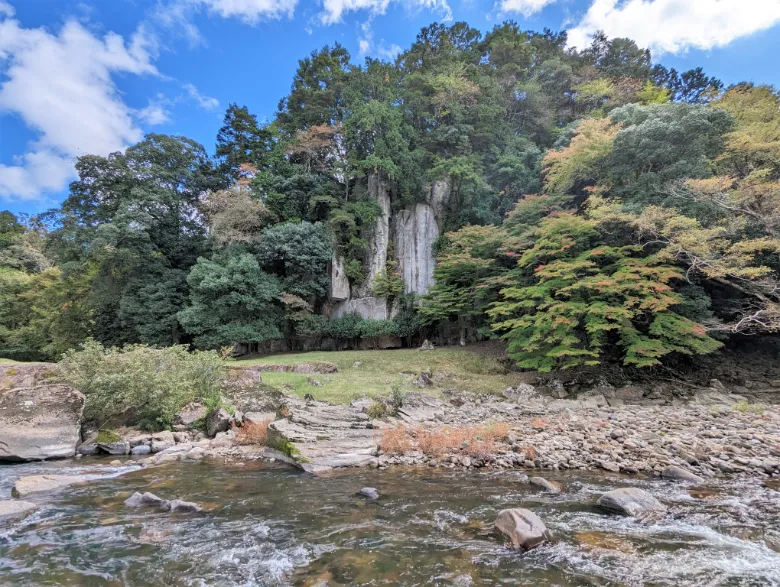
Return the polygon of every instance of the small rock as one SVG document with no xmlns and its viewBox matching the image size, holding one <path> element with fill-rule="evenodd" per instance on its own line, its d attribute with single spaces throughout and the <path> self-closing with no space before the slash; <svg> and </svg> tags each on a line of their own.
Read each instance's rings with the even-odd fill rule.
<svg viewBox="0 0 780 587">
<path fill-rule="evenodd" d="M 662 471 L 661 476 L 664 478 L 696 483 L 702 483 L 704 480 L 697 475 L 681 467 L 672 465 L 667 467 Z"/>
<path fill-rule="evenodd" d="M 186 431 L 182 431 L 178 432 L 173 432 L 173 436 L 175 443 L 185 443 L 190 441 L 190 433 Z"/>
<path fill-rule="evenodd" d="M 424 351 L 428 351 L 435 350 L 434 346 L 429 340 L 425 339 L 423 343 L 419 348 L 419 350 Z"/>
<path fill-rule="evenodd" d="M 31 502 L 14 500 L 0 500 L 0 520 L 23 517 L 33 512 L 37 509 L 37 505 Z"/>
<path fill-rule="evenodd" d="M 528 480 L 530 484 L 541 488 L 548 492 L 557 493 L 561 493 L 561 488 L 560 484 L 553 482 L 541 477 L 533 477 Z"/>
<path fill-rule="evenodd" d="M 320 387 L 323 385 L 321 381 L 313 378 L 311 377 L 307 377 L 306 380 L 309 384 L 315 387 Z"/>
<path fill-rule="evenodd" d="M 531 549 L 550 539 L 551 535 L 542 521 L 538 516 L 529 510 L 520 508 L 502 510 L 498 515 L 494 523 L 494 527 L 499 533 L 508 538 L 515 549 Z"/>
<path fill-rule="evenodd" d="M 378 491 L 372 487 L 364 487 L 357 493 L 361 496 L 370 499 L 378 499 L 379 495 Z"/>
<path fill-rule="evenodd" d="M 356 361 L 353 363 L 353 367 L 360 367 L 363 363 L 360 361 Z"/>
<path fill-rule="evenodd" d="M 654 497 L 642 489 L 636 488 L 620 488 L 608 492 L 602 495 L 597 501 L 598 506 L 611 512 L 631 516 L 637 516 L 645 513 L 656 512 L 666 512 L 666 507 Z"/>
<path fill-rule="evenodd" d="M 119 460 L 113 460 L 108 464 L 111 466 L 121 466 L 122 464 L 123 463 Z"/>
</svg>

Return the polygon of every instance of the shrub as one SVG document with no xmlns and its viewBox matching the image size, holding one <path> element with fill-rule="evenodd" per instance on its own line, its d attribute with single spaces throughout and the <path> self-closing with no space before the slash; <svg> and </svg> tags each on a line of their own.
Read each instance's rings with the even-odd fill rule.
<svg viewBox="0 0 780 587">
<path fill-rule="evenodd" d="M 199 401 L 211 406 L 219 403 L 224 374 L 224 364 L 218 353 L 211 351 L 189 353 L 184 345 L 160 349 L 142 345 L 132 345 L 121 348 L 106 348 L 98 342 L 89 339 L 79 350 L 69 350 L 60 362 L 62 380 L 86 394 L 85 419 L 95 422 L 102 428 L 108 421 L 121 419 L 123 423 L 134 424 L 147 429 L 168 429 L 174 414 L 189 402 Z"/>
</svg>

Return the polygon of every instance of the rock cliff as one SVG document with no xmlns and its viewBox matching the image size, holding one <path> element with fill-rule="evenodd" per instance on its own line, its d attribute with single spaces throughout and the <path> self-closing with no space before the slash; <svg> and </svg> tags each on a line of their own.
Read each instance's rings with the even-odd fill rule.
<svg viewBox="0 0 780 587">
<path fill-rule="evenodd" d="M 364 263 L 366 278 L 362 283 L 350 285 L 344 271 L 344 259 L 336 254 L 331 265 L 331 286 L 332 316 L 339 317 L 355 312 L 364 318 L 387 319 L 395 315 L 395 309 L 389 306 L 386 299 L 374 296 L 372 292 L 376 280 L 386 272 L 389 253 L 393 250 L 398 272 L 403 280 L 405 293 L 426 294 L 434 283 L 433 276 L 435 266 L 434 245 L 442 231 L 451 189 L 450 183 L 442 179 L 427 187 L 424 200 L 393 212 L 390 186 L 375 173 L 368 176 L 368 192 L 378 203 L 381 211 L 365 239 L 370 244 Z"/>
</svg>

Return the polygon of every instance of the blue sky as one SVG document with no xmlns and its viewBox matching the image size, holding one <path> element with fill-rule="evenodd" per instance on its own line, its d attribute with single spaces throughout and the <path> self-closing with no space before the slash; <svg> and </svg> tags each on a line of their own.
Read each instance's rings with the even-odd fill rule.
<svg viewBox="0 0 780 587">
<path fill-rule="evenodd" d="M 485 32 L 506 18 L 518 21 L 523 28 L 568 30 L 572 44 L 583 45 L 594 30 L 604 29 L 610 37 L 628 36 L 653 50 L 657 62 L 683 70 L 700 65 L 727 84 L 745 80 L 780 86 L 780 0 L 0 0 L 0 209 L 34 213 L 56 205 L 66 195 L 75 157 L 87 153 L 107 154 L 136 142 L 147 132 L 181 134 L 200 141 L 210 152 L 226 106 L 233 101 L 246 106 L 262 120 L 272 118 L 280 98 L 288 91 L 298 60 L 318 47 L 338 41 L 360 62 L 366 55 L 391 59 L 398 50 L 410 46 L 420 28 L 434 21 L 466 21 Z"/>
</svg>

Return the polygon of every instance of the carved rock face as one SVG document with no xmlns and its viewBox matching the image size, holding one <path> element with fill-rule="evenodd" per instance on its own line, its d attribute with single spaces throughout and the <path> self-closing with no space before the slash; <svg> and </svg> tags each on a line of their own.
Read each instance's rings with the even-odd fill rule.
<svg viewBox="0 0 780 587">
<path fill-rule="evenodd" d="M 399 272 L 404 281 L 406 293 L 426 294 L 433 283 L 433 274 L 435 266 L 434 245 L 440 234 L 433 207 L 427 203 L 418 203 L 410 210 L 402 210 L 397 214 L 395 219 L 394 242 Z"/>
</svg>

